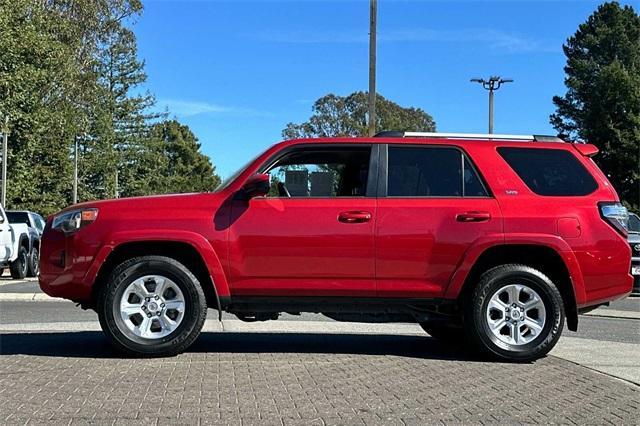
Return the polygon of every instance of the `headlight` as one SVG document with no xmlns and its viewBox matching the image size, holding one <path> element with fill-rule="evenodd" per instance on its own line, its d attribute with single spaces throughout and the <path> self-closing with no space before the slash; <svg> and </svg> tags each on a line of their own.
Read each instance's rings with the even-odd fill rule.
<svg viewBox="0 0 640 426">
<path fill-rule="evenodd" d="M 81 209 L 64 212 L 54 217 L 52 223 L 52 229 L 57 229 L 62 231 L 65 233 L 72 233 L 89 224 L 94 222 L 97 218 L 98 213 L 98 209 L 94 208 L 87 209 Z"/>
</svg>

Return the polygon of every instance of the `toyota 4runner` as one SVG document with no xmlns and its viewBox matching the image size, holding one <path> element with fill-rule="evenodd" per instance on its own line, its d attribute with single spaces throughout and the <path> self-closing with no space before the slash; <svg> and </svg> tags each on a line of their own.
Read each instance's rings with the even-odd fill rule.
<svg viewBox="0 0 640 426">
<path fill-rule="evenodd" d="M 48 218 L 42 241 L 40 285 L 48 295 L 66 298 L 97 311 L 103 331 L 117 348 L 134 355 L 168 355 L 182 352 L 192 344 L 202 329 L 208 307 L 229 312 L 246 321 L 274 320 L 283 313 L 318 312 L 338 321 L 419 323 L 432 337 L 468 343 L 499 359 L 531 360 L 545 355 L 558 340 L 566 320 L 569 330 L 577 330 L 578 314 L 631 293 L 631 250 L 626 240 L 628 215 L 611 184 L 590 158 L 599 152 L 594 145 L 567 143 L 552 137 L 503 135 L 386 133 L 374 138 L 328 138 L 284 141 L 267 150 L 211 193 L 158 196 L 91 202 L 74 205 Z"/>
</svg>

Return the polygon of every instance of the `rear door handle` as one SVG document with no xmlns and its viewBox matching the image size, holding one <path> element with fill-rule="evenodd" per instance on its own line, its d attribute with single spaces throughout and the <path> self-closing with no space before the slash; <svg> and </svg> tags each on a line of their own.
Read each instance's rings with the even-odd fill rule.
<svg viewBox="0 0 640 426">
<path fill-rule="evenodd" d="M 459 222 L 483 222 L 488 221 L 492 218 L 489 212 L 479 211 L 467 211 L 469 212 L 464 212 L 456 215 L 456 220 Z"/>
<path fill-rule="evenodd" d="M 338 214 L 338 221 L 344 223 L 362 223 L 370 221 L 372 216 L 370 212 L 362 211 L 345 211 Z"/>
</svg>

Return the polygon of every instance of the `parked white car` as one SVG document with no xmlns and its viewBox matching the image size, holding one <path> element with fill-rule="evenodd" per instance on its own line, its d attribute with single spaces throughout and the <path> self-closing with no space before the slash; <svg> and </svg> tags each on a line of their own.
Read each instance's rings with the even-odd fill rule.
<svg viewBox="0 0 640 426">
<path fill-rule="evenodd" d="M 26 224 L 10 224 L 4 208 L 0 204 L 0 270 L 9 267 L 13 279 L 21 279 L 27 276 L 29 255 L 31 250 L 31 245 L 29 237 L 29 230 Z"/>
</svg>

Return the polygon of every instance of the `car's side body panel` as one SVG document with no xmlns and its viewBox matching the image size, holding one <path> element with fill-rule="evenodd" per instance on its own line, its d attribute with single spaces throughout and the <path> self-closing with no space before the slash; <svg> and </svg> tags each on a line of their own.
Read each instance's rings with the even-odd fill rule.
<svg viewBox="0 0 640 426">
<path fill-rule="evenodd" d="M 376 199 L 361 197 L 344 198 L 259 198 L 248 200 L 239 200 L 233 205 L 231 223 L 229 227 L 229 278 L 232 292 L 237 295 L 274 296 L 347 296 L 370 297 L 375 295 L 375 268 L 373 227 L 376 215 Z M 361 223 L 346 223 L 340 221 L 340 214 L 351 211 L 363 212 L 370 215 L 370 219 Z"/>
<path fill-rule="evenodd" d="M 378 218 L 376 224 L 376 267 L 377 295 L 383 297 L 443 297 L 453 274 L 467 251 L 479 241 L 489 240 L 491 244 L 500 244 L 503 238 L 501 213 L 496 200 L 492 198 L 404 198 L 390 197 L 380 199 L 378 203 Z M 486 213 L 490 216 L 486 221 L 474 222 L 464 222 L 457 219 L 459 215 L 473 211 Z"/>
</svg>

